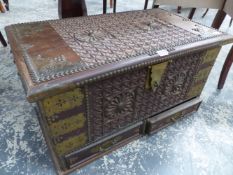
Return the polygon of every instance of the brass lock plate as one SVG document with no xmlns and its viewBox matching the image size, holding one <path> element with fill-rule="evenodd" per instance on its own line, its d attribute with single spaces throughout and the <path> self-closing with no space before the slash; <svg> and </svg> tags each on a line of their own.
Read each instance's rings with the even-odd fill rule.
<svg viewBox="0 0 233 175">
<path fill-rule="evenodd" d="M 149 74 L 147 79 L 147 83 L 146 88 L 149 89 L 149 88 L 153 90 L 153 91 L 157 91 L 156 90 L 158 87 L 162 78 L 163 74 L 164 74 L 168 64 L 168 60 L 167 62 L 160 63 L 152 66 L 150 67 L 149 68 L 149 72 L 148 72 Z"/>
</svg>

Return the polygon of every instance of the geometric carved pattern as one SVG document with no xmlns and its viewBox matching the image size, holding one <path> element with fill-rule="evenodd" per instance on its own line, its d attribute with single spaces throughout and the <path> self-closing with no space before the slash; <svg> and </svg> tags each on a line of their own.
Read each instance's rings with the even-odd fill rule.
<svg viewBox="0 0 233 175">
<path fill-rule="evenodd" d="M 137 107 L 137 95 L 140 89 L 138 87 L 140 86 L 145 87 L 146 73 L 147 69 L 140 70 L 117 76 L 117 77 L 107 79 L 90 85 L 88 90 L 89 94 L 91 129 L 91 139 L 95 140 L 101 137 L 109 134 L 119 129 L 135 122 L 140 119 L 135 110 L 139 107 Z"/>
<path fill-rule="evenodd" d="M 154 91 L 150 88 L 146 88 L 148 72 L 151 68 L 145 68 L 123 74 L 94 83 L 88 86 L 89 105 L 90 131 L 91 140 L 95 140 L 102 137 L 110 134 L 126 126 L 138 121 L 143 118 L 147 118 L 172 106 L 186 100 L 186 95 L 191 87 L 192 81 L 197 72 L 197 71 L 202 60 L 203 52 L 194 54 L 178 58 L 168 62 L 164 73 L 160 75 L 161 80 L 158 86 Z"/>
<path fill-rule="evenodd" d="M 80 57 L 82 61 L 86 63 L 86 66 L 92 65 L 93 66 L 100 64 L 110 63 L 128 58 L 141 53 L 161 50 L 188 43 L 202 38 L 201 37 L 190 32 L 161 20 L 158 18 L 158 14 L 154 13 L 154 10 L 149 10 L 147 11 L 142 11 L 123 13 L 112 15 L 95 16 L 79 18 L 74 18 L 56 21 L 50 21 L 50 24 L 64 40 Z"/>
<path fill-rule="evenodd" d="M 148 90 L 140 94 L 141 99 L 141 103 L 139 111 L 138 110 L 139 114 L 145 117 L 148 117 L 156 113 L 160 112 L 185 100 L 187 93 L 191 87 L 192 81 L 197 72 L 202 59 L 203 53 L 199 53 L 195 54 L 189 55 L 175 59 L 172 61 L 170 61 L 158 87 L 154 93 Z"/>
<path fill-rule="evenodd" d="M 127 12 L 115 14 L 100 15 L 77 18 L 72 18 L 61 20 L 54 20 L 48 21 L 14 25 L 10 29 L 14 36 L 26 64 L 32 80 L 36 84 L 55 79 L 76 73 L 99 68 L 104 65 L 115 63 L 139 56 L 154 55 L 160 50 L 167 49 L 168 51 L 172 50 L 176 47 L 200 41 L 220 35 L 221 33 L 207 27 L 201 26 L 161 10 L 151 9 L 152 10 Z M 168 20 L 170 16 L 172 20 Z M 179 22 L 175 23 L 176 19 Z M 193 31 L 193 26 L 196 26 Z"/>
<path fill-rule="evenodd" d="M 143 11 L 120 13 L 113 15 L 102 15 L 78 18 L 73 18 L 61 20 L 49 21 L 50 24 L 73 51 L 80 57 L 80 61 L 76 63 L 73 63 L 73 65 L 77 64 L 77 68 L 71 68 L 68 65 L 64 67 L 64 72 L 68 73 L 71 72 L 78 72 L 109 64 L 134 57 L 138 55 L 147 54 L 152 54 L 161 49 L 170 49 L 176 46 L 183 45 L 204 39 L 200 36 L 160 19 L 158 13 L 153 12 L 156 10 L 150 10 L 146 11 Z"/>
<path fill-rule="evenodd" d="M 155 89 L 145 87 L 151 72 L 151 67 L 147 67 L 132 71 L 89 84 L 86 88 L 88 107 L 88 111 L 84 113 L 74 113 L 72 112 L 77 106 L 84 105 L 83 100 L 84 98 L 83 89 L 79 88 L 47 99 L 42 101 L 43 106 L 46 113 L 46 118 L 61 117 L 69 111 L 70 115 L 65 118 L 67 119 L 61 119 L 54 123 L 48 123 L 51 130 L 53 130 L 51 133 L 56 141 L 55 145 L 57 153 L 61 155 L 76 149 L 80 148 L 90 141 L 95 141 L 120 130 L 126 127 L 151 116 L 175 105 L 187 99 L 187 92 L 191 89 L 192 82 L 199 69 L 203 56 L 206 52 L 197 53 L 185 56 L 168 61 L 156 79 L 160 81 Z M 87 126 L 88 126 L 89 135 L 87 137 Z M 87 114 L 87 121 L 86 119 L 85 114 Z M 77 132 L 76 135 L 73 131 Z M 86 125 L 86 121 L 89 123 Z"/>
<path fill-rule="evenodd" d="M 111 123 L 116 118 L 120 116 L 124 117 L 125 116 L 132 115 L 133 113 L 134 102 L 135 94 L 134 92 L 123 92 L 118 95 L 115 95 L 117 96 L 110 98 L 112 97 L 106 98 L 105 106 L 106 105 L 105 109 L 105 113 L 107 117 L 107 119 L 105 123 L 108 124 L 109 122 L 109 127 L 112 128 Z M 120 123 L 119 124 L 120 126 Z"/>
</svg>

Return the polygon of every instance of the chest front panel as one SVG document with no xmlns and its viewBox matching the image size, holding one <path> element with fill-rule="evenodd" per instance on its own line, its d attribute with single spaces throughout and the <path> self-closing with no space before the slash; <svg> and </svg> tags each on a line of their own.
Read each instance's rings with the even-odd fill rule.
<svg viewBox="0 0 233 175">
<path fill-rule="evenodd" d="M 40 102 L 40 106 L 50 139 L 57 155 L 64 161 L 64 156 L 68 155 L 77 150 L 81 150 L 94 142 L 104 139 L 110 136 L 149 118 L 197 96 L 199 96 L 210 71 L 215 57 L 219 50 L 212 50 L 199 52 L 176 58 L 146 67 L 134 70 L 94 82 L 59 95 L 53 96 L 45 99 Z"/>
<path fill-rule="evenodd" d="M 119 131 L 138 122 L 148 118 L 196 96 L 201 94 L 194 89 L 200 87 L 194 83 L 201 79 L 206 79 L 209 72 L 209 66 L 201 68 L 211 61 L 212 52 L 204 51 L 169 60 L 164 62 L 128 72 L 86 85 L 85 86 L 59 95 L 48 98 L 42 101 L 42 106 L 52 140 L 58 155 L 64 155 L 82 147 L 92 142 L 103 138 Z M 204 86 L 202 82 L 201 87 Z"/>
<path fill-rule="evenodd" d="M 88 88 L 89 115 L 90 121 L 90 135 L 92 141 L 100 138 L 140 120 L 147 118 L 157 113 L 167 109 L 186 100 L 186 93 L 190 90 L 194 76 L 196 75 L 205 52 L 201 52 L 195 54 L 189 55 L 141 69 L 123 74 L 101 81 L 91 84 Z"/>
<path fill-rule="evenodd" d="M 151 87 L 146 89 L 140 92 L 143 94 L 139 94 L 140 98 L 139 104 L 140 103 L 138 111 L 138 115 L 143 116 L 145 119 L 155 114 L 165 110 L 177 104 L 181 103 L 187 99 L 186 96 L 187 92 L 190 90 L 194 76 L 197 74 L 202 58 L 206 52 L 200 52 L 198 53 L 192 54 L 182 57 L 169 61 L 162 66 L 164 70 L 162 72 L 160 64 L 151 66 L 151 70 L 150 79 L 148 79 L 151 83 Z M 155 78 L 158 74 L 162 76 L 159 78 Z M 160 73 L 163 72 L 163 74 Z"/>
</svg>

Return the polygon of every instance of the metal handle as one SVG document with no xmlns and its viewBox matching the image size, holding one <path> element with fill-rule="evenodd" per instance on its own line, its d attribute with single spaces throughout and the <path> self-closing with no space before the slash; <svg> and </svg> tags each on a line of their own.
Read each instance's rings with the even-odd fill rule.
<svg viewBox="0 0 233 175">
<path fill-rule="evenodd" d="M 110 147 L 118 142 L 118 139 L 116 138 L 112 140 L 110 146 L 109 146 L 105 148 L 100 146 L 99 149 L 100 152 L 104 152 L 112 148 Z"/>
<path fill-rule="evenodd" d="M 172 117 L 171 120 L 174 122 L 176 122 L 176 118 Z"/>
</svg>

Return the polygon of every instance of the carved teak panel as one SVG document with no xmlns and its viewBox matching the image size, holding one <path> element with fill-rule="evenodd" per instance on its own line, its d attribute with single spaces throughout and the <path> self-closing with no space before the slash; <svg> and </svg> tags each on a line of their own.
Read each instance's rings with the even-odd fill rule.
<svg viewBox="0 0 233 175">
<path fill-rule="evenodd" d="M 144 87 L 147 73 L 147 69 L 140 69 L 142 70 L 135 71 L 120 75 L 116 77 L 107 79 L 99 82 L 98 83 L 94 83 L 88 87 L 90 110 L 90 121 L 91 139 L 94 140 L 103 136 L 111 133 L 118 130 L 121 128 L 139 121 L 142 117 L 138 115 L 137 109 L 139 108 L 138 104 L 139 104 L 138 100 L 138 95 L 142 89 L 139 87 Z"/>
<path fill-rule="evenodd" d="M 95 140 L 134 123 L 144 118 L 147 118 L 155 114 L 184 101 L 187 93 L 191 87 L 192 81 L 197 72 L 202 60 L 203 52 L 185 56 L 157 65 L 164 65 L 160 66 L 155 65 L 151 67 L 129 72 L 126 74 L 122 74 L 116 77 L 108 79 L 91 84 L 88 88 L 88 101 L 90 108 L 89 114 L 90 120 L 90 132 L 91 140 Z M 151 87 L 147 87 L 149 83 Z M 158 72 L 155 71 L 157 67 Z M 154 84 L 156 84 L 156 89 L 154 85 Z M 158 82 L 154 81 L 158 80 Z"/>
</svg>

